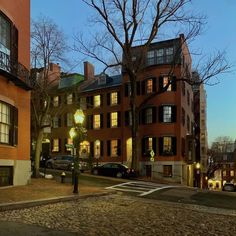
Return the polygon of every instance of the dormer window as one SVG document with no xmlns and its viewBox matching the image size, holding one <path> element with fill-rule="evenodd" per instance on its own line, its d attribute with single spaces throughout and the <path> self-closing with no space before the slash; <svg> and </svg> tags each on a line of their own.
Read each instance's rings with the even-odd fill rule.
<svg viewBox="0 0 236 236">
<path fill-rule="evenodd" d="M 106 84 L 106 74 L 102 73 L 104 74 L 101 74 L 98 78 L 98 85 L 101 85 Z"/>
</svg>

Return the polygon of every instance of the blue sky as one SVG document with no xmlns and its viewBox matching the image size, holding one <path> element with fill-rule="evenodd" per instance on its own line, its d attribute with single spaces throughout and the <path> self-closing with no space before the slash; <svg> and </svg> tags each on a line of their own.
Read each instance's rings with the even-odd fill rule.
<svg viewBox="0 0 236 236">
<path fill-rule="evenodd" d="M 205 54 L 209 54 L 213 53 L 217 50 L 225 50 L 227 53 L 227 57 L 231 64 L 236 64 L 236 0 L 225 0 L 221 1 L 211 0 L 193 0 L 193 9 L 206 15 L 208 23 L 205 28 L 204 33 L 200 36 L 190 45 L 190 49 L 195 50 L 202 50 Z M 207 113 L 208 139 L 210 144 L 217 136 L 229 136 L 236 140 L 236 67 L 234 67 L 232 73 L 224 74 L 219 77 L 220 83 L 214 86 L 206 86 L 207 96 Z M 57 25 L 64 30 L 68 38 L 72 42 L 71 37 L 77 32 L 81 31 L 85 32 L 89 27 L 87 22 L 87 18 L 90 14 L 88 7 L 83 4 L 81 0 L 31 0 L 31 18 L 35 19 L 41 15 L 47 16 L 54 20 Z M 82 64 L 76 68 L 79 73 L 82 73 Z M 75 53 L 70 55 L 76 57 Z"/>
</svg>

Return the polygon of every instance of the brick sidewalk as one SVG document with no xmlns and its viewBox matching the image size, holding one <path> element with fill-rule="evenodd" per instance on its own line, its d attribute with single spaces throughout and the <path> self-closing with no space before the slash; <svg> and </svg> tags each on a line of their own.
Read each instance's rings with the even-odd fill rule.
<svg viewBox="0 0 236 236">
<path fill-rule="evenodd" d="M 69 196 L 73 195 L 73 185 L 70 183 L 63 183 L 57 182 L 54 180 L 52 180 L 41 178 L 37 179 L 31 179 L 31 183 L 28 185 L 24 186 L 6 187 L 0 188 L 0 204 L 7 203 L 11 203 L 25 201 L 29 201 L 41 199 L 56 198 L 56 197 Z M 105 192 L 104 188 L 98 187 L 86 186 L 79 184 L 79 195 L 81 196 L 89 194 L 97 193 L 101 193 Z"/>
</svg>

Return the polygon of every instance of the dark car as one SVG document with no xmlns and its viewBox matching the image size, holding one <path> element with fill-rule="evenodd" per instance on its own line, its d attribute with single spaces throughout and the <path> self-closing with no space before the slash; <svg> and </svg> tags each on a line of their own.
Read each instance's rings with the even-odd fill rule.
<svg viewBox="0 0 236 236">
<path fill-rule="evenodd" d="M 69 170 L 69 171 L 72 170 L 74 167 L 74 157 L 71 155 L 59 155 L 55 157 L 48 160 L 47 159 L 46 166 L 48 168 L 58 169 Z M 82 172 L 87 169 L 87 165 L 88 166 L 86 162 L 80 160 L 79 163 L 80 171 Z"/>
<path fill-rule="evenodd" d="M 232 192 L 236 191 L 236 188 L 234 184 L 232 183 L 225 183 L 223 186 L 222 191 L 225 191 Z"/>
<path fill-rule="evenodd" d="M 93 167 L 92 172 L 92 174 L 97 175 L 112 176 L 110 177 L 124 178 L 135 177 L 135 172 L 133 169 L 129 168 L 125 165 L 117 163 L 107 163 L 102 165 Z"/>
</svg>

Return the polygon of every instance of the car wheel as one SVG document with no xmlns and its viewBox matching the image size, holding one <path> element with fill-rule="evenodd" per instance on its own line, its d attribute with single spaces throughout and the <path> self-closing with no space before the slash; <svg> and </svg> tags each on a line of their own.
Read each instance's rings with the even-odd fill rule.
<svg viewBox="0 0 236 236">
<path fill-rule="evenodd" d="M 50 163 L 47 163 L 47 168 L 52 169 L 53 169 L 52 163 L 48 162 Z"/>
<path fill-rule="evenodd" d="M 121 172 L 118 172 L 116 175 L 117 178 L 122 178 L 122 176 L 123 176 Z"/>
<path fill-rule="evenodd" d="M 94 169 L 96 170 L 93 170 L 93 174 L 96 175 L 98 175 L 98 170 Z"/>
</svg>

